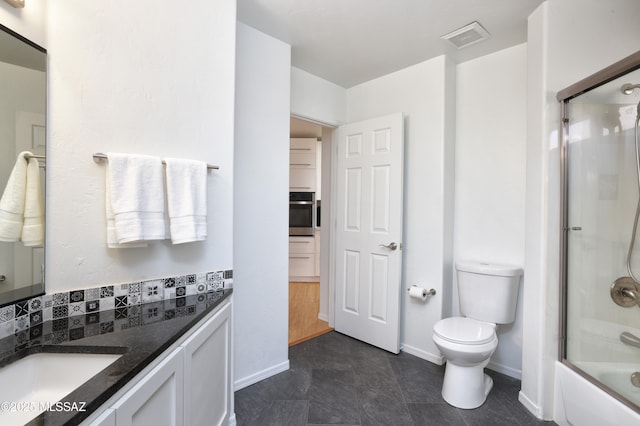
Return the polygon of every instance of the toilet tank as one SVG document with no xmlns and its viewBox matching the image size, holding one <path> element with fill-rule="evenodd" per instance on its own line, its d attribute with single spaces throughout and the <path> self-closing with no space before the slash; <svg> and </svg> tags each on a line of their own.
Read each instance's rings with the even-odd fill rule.
<svg viewBox="0 0 640 426">
<path fill-rule="evenodd" d="M 511 265 L 494 264 L 479 262 L 465 262 L 456 263 L 459 302 L 461 315 L 490 323 L 503 324 L 512 323 L 515 319 L 519 285 L 523 270 L 519 267 Z"/>
</svg>

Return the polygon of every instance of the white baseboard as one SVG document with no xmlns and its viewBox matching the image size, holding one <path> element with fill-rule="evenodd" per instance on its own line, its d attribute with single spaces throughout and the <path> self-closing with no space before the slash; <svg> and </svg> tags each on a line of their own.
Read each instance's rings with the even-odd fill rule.
<svg viewBox="0 0 640 426">
<path fill-rule="evenodd" d="M 318 315 L 318 319 L 322 321 L 329 322 L 328 315 L 325 313 L 320 312 Z"/>
<path fill-rule="evenodd" d="M 506 375 L 516 379 L 521 380 L 522 376 L 522 371 L 500 364 L 492 363 L 494 362 L 490 362 L 486 367 L 490 369 Z"/>
<path fill-rule="evenodd" d="M 244 388 L 263 380 L 282 372 L 286 371 L 290 368 L 289 365 L 289 360 L 265 369 L 253 374 L 243 378 L 239 379 L 234 382 L 234 392 Z"/>
<path fill-rule="evenodd" d="M 444 362 L 444 358 L 439 353 L 437 354 L 430 353 L 421 349 L 410 346 L 411 345 L 401 344 L 401 351 L 405 352 L 441 366 Z"/>
<path fill-rule="evenodd" d="M 524 405 L 526 409 L 539 419 L 543 419 L 542 409 L 532 401 L 521 391 L 520 391 L 518 395 L 518 401 Z"/>
<path fill-rule="evenodd" d="M 229 417 L 227 424 L 229 426 L 236 426 L 236 416 L 234 411 Z"/>
</svg>

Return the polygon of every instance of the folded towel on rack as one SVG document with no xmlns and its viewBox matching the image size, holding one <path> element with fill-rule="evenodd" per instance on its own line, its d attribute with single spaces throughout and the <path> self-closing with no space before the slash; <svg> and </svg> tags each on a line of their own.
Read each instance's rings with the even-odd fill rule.
<svg viewBox="0 0 640 426">
<path fill-rule="evenodd" d="M 108 160 L 107 173 L 108 185 L 107 198 L 107 214 L 112 213 L 113 221 L 107 216 L 107 236 L 109 240 L 110 230 L 111 225 L 115 230 L 116 244 L 123 244 L 166 239 L 164 212 L 164 201 L 163 170 L 161 158 L 152 156 L 111 153 L 107 153 Z"/>
<path fill-rule="evenodd" d="M 148 242 L 133 242 L 120 244 L 117 237 L 114 213 L 113 212 L 111 201 L 111 195 L 109 173 L 109 169 L 107 166 L 106 177 L 106 207 L 107 229 L 107 246 L 110 248 L 133 248 L 148 247 Z"/>
<path fill-rule="evenodd" d="M 40 182 L 40 168 L 38 160 L 31 156 L 28 160 L 26 178 L 26 187 L 24 211 L 24 221 L 21 239 L 25 246 L 38 246 L 44 244 L 44 214 L 42 194 Z"/>
<path fill-rule="evenodd" d="M 24 212 L 27 184 L 27 161 L 26 156 L 32 154 L 26 151 L 19 154 L 13 169 L 8 180 L 0 200 L 0 241 L 9 242 L 13 242 L 20 241 L 24 220 Z"/>
<path fill-rule="evenodd" d="M 171 239 L 173 244 L 179 244 L 205 240 L 207 236 L 207 163 L 201 161 L 170 158 L 165 158 L 166 168 L 167 192 L 170 231 Z"/>
</svg>

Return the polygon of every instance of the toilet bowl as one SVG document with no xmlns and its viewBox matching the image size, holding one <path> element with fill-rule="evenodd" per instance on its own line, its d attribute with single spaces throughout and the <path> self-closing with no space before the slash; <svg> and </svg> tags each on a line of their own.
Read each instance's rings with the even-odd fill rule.
<svg viewBox="0 0 640 426">
<path fill-rule="evenodd" d="M 484 373 L 484 367 L 488 364 L 490 357 L 497 347 L 498 341 L 493 324 L 462 317 L 453 317 L 439 321 L 434 327 L 433 341 L 447 361 L 445 376 L 442 391 L 442 398 L 452 406 L 465 409 L 473 409 L 482 405 L 492 387 L 493 382 L 491 378 Z"/>
<path fill-rule="evenodd" d="M 442 397 L 447 403 L 458 408 L 467 409 L 477 408 L 485 402 L 493 384 L 492 379 L 483 372 L 498 344 L 496 325 L 514 322 L 520 276 L 523 271 L 518 267 L 475 262 L 459 262 L 456 266 L 461 316 L 442 319 L 434 325 L 432 338 L 436 346 L 446 360 L 445 374 L 442 391 Z"/>
</svg>

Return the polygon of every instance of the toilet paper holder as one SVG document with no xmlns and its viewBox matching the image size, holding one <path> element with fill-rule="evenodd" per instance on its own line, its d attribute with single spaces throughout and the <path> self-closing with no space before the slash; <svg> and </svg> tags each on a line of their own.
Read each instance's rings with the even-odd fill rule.
<svg viewBox="0 0 640 426">
<path fill-rule="evenodd" d="M 436 294 L 436 290 L 433 288 L 431 288 L 426 294 L 426 296 L 435 296 Z M 410 292 L 411 290 L 411 288 L 417 287 L 419 286 L 413 285 L 411 287 L 407 288 L 407 291 Z"/>
</svg>

